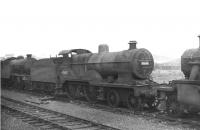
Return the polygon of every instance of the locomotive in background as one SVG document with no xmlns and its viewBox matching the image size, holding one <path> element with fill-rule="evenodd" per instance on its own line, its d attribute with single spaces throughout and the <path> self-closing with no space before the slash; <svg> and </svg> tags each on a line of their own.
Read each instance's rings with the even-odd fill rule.
<svg viewBox="0 0 200 130">
<path fill-rule="evenodd" d="M 2 64 L 2 77 L 4 82 L 10 80 L 11 84 L 22 89 L 37 90 L 41 90 L 55 93 L 57 95 L 66 95 L 71 99 L 78 98 L 84 96 L 87 100 L 91 102 L 95 102 L 99 99 L 106 100 L 110 106 L 116 107 L 122 104 L 126 104 L 129 108 L 133 109 L 142 107 L 146 104 L 151 108 L 153 103 L 156 95 L 156 91 L 152 88 L 155 83 L 148 79 L 153 69 L 154 65 L 154 61 L 152 55 L 148 50 L 144 49 L 136 49 L 136 41 L 131 41 L 129 44 L 129 49 L 124 51 L 116 52 L 109 52 L 108 46 L 104 44 L 99 46 L 99 50 L 98 53 L 91 53 L 90 51 L 83 49 L 75 49 L 62 51 L 58 54 L 63 56 L 61 57 L 36 60 L 30 57 L 30 55 L 24 59 L 13 59 L 5 60 Z M 17 68 L 21 71 L 16 71 Z"/>
<path fill-rule="evenodd" d="M 24 87 L 24 84 L 22 84 L 24 80 L 30 79 L 30 75 L 31 71 L 30 69 L 32 66 L 32 65 L 36 60 L 34 57 L 33 59 L 31 54 L 27 54 L 27 56 L 25 59 L 23 56 L 13 57 L 8 58 L 2 61 L 1 62 L 1 84 L 4 88 L 5 86 L 20 87 L 20 88 Z"/>
</svg>

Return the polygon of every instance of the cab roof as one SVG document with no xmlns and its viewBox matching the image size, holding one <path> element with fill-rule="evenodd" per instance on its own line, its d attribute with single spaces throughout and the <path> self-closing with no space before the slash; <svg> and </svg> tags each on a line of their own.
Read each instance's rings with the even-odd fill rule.
<svg viewBox="0 0 200 130">
<path fill-rule="evenodd" d="M 63 55 L 68 54 L 74 52 L 78 54 L 91 53 L 91 51 L 84 49 L 72 49 L 70 50 L 64 50 L 60 51 L 58 55 Z"/>
</svg>

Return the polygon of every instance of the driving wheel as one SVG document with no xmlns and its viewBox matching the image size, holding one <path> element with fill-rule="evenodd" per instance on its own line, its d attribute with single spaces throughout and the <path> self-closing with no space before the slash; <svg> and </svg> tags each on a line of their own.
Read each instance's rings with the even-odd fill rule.
<svg viewBox="0 0 200 130">
<path fill-rule="evenodd" d="M 88 102 L 95 103 L 97 102 L 97 89 L 95 87 L 87 85 L 87 86 L 84 87 L 84 91 L 85 97 L 86 98 Z"/>
<path fill-rule="evenodd" d="M 119 92 L 118 94 L 117 90 L 113 89 L 110 89 L 107 93 L 107 102 L 109 106 L 114 107 L 118 107 L 120 102 Z"/>
<path fill-rule="evenodd" d="M 131 93 L 129 94 L 128 95 L 126 99 L 126 103 L 128 108 L 130 109 L 134 109 L 138 108 L 138 98 L 133 95 L 135 94 Z"/>
</svg>

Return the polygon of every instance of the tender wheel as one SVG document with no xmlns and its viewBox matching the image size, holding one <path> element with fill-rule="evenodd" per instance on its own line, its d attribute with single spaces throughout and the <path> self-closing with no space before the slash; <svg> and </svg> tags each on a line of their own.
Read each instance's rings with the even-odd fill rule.
<svg viewBox="0 0 200 130">
<path fill-rule="evenodd" d="M 138 103 L 138 98 L 133 95 L 135 94 L 131 93 L 127 96 L 126 103 L 128 108 L 131 109 L 137 109 L 138 107 L 139 101 Z"/>
<path fill-rule="evenodd" d="M 87 100 L 88 101 L 92 103 L 96 103 L 97 101 L 97 89 L 95 87 L 91 86 L 87 85 L 89 86 L 85 86 L 84 89 L 84 93 L 85 97 Z"/>
<path fill-rule="evenodd" d="M 114 107 L 118 107 L 120 102 L 119 92 L 118 94 L 117 90 L 113 89 L 109 90 L 107 93 L 107 97 L 106 95 L 107 99 L 107 102 L 109 106 Z"/>
<path fill-rule="evenodd" d="M 76 88 L 76 98 L 79 98 L 84 97 L 84 89 L 82 85 L 77 85 Z"/>
<path fill-rule="evenodd" d="M 20 83 L 19 78 L 17 78 L 15 77 L 12 81 L 12 87 L 16 89 L 20 89 L 19 86 L 19 81 Z"/>
<path fill-rule="evenodd" d="M 75 99 L 76 97 L 76 86 L 71 84 L 69 84 L 66 86 L 66 90 L 67 96 L 71 99 Z"/>
<path fill-rule="evenodd" d="M 23 84 L 19 77 L 17 77 L 17 79 L 14 83 L 14 87 L 19 90 L 23 90 Z"/>
<path fill-rule="evenodd" d="M 25 82 L 23 80 L 20 84 L 20 88 L 21 90 L 25 90 Z"/>
</svg>

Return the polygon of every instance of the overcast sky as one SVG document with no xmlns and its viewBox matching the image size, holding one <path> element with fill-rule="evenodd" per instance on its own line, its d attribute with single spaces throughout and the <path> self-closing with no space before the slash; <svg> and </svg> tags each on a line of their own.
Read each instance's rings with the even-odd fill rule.
<svg viewBox="0 0 200 130">
<path fill-rule="evenodd" d="M 120 51 L 128 48 L 128 42 L 135 39 L 138 43 L 138 48 L 145 48 L 149 50 L 154 54 L 169 57 L 176 58 L 180 57 L 184 50 L 191 48 L 197 48 L 199 45 L 199 41 L 197 37 L 200 33 L 200 2 L 192 0 L 136 0 L 138 1 L 132 0 L 128 1 L 124 0 L 119 1 L 115 0 L 62 0 L 12 0 L 2 0 L 0 3 L 0 41 L 1 45 L 0 50 L 0 57 L 6 54 L 25 55 L 31 53 L 38 57 L 44 57 L 55 56 L 60 51 L 75 48 L 84 48 L 96 53 L 99 44 L 108 44 L 110 48 L 110 51 Z"/>
</svg>

